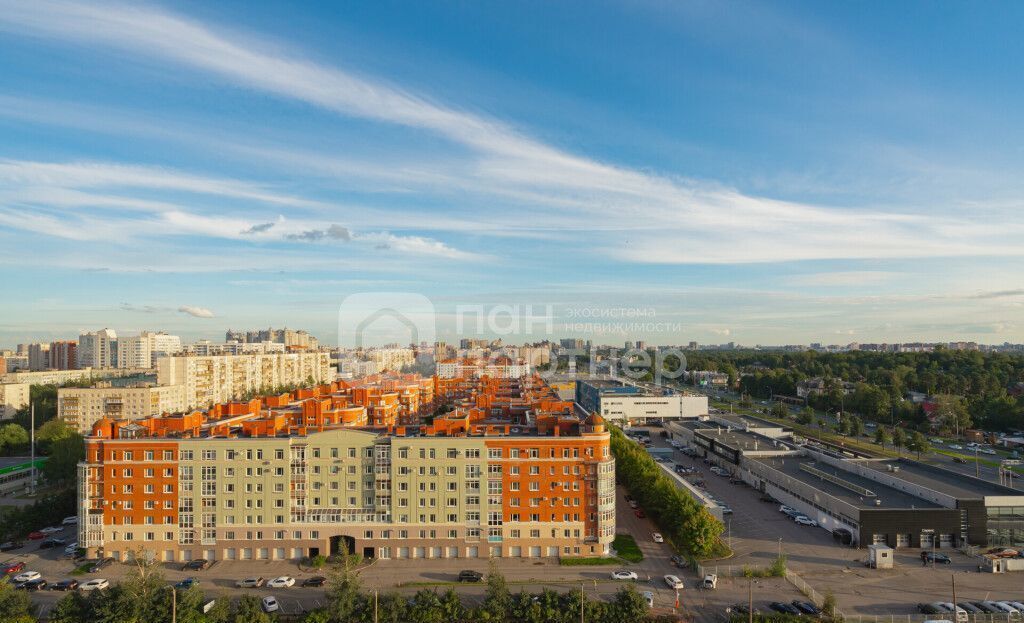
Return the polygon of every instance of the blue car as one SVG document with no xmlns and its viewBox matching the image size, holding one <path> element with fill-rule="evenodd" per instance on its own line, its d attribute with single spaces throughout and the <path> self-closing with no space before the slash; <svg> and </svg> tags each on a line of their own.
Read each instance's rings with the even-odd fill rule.
<svg viewBox="0 0 1024 623">
<path fill-rule="evenodd" d="M 174 588 L 182 590 L 186 590 L 190 588 L 199 584 L 198 580 L 190 577 L 182 580 L 174 584 Z"/>
</svg>

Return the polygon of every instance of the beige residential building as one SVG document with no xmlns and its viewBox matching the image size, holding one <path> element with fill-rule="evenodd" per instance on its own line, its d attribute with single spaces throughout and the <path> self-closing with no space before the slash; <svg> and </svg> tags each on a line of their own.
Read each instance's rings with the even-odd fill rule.
<svg viewBox="0 0 1024 623">
<path fill-rule="evenodd" d="M 162 356 L 175 354 L 182 351 L 182 344 L 179 336 L 171 335 L 161 332 L 144 331 L 138 336 L 122 337 L 118 339 L 118 353 L 117 362 L 119 368 L 151 368 L 155 366 L 156 359 Z"/>
<path fill-rule="evenodd" d="M 107 382 L 103 382 L 94 387 L 84 388 L 58 388 L 57 417 L 64 420 L 72 427 L 84 434 L 88 434 L 95 422 L 104 417 L 114 419 L 138 419 L 183 411 L 187 407 L 184 403 L 184 387 L 180 385 L 156 386 L 149 384 L 140 384 L 123 387 L 116 387 Z"/>
<path fill-rule="evenodd" d="M 383 348 L 370 351 L 367 354 L 368 359 L 376 364 L 379 371 L 400 371 L 406 366 L 415 363 L 415 353 L 412 349 L 400 348 Z"/>
<path fill-rule="evenodd" d="M 4 383 L 0 385 L 0 419 L 9 419 L 14 417 L 15 412 L 29 403 L 30 391 L 30 385 L 27 383 Z"/>
<path fill-rule="evenodd" d="M 297 352 L 291 353 L 161 357 L 157 361 L 158 385 L 182 385 L 184 389 L 184 408 L 205 408 L 213 404 L 273 390 L 285 386 L 331 382 L 334 378 L 334 372 L 330 365 L 330 354 L 325 352 Z"/>
<path fill-rule="evenodd" d="M 116 359 L 117 336 L 114 330 L 106 328 L 95 332 L 84 333 L 79 336 L 77 353 L 79 369 L 88 367 L 100 369 L 115 367 Z"/>
</svg>

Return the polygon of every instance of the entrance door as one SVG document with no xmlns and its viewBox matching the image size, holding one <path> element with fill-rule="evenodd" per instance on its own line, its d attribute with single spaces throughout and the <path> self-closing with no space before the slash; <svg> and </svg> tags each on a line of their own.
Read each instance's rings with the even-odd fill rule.
<svg viewBox="0 0 1024 623">
<path fill-rule="evenodd" d="M 939 534 L 939 548 L 954 548 L 954 536 L 951 534 Z"/>
<path fill-rule="evenodd" d="M 923 549 L 930 549 L 934 547 L 935 543 L 935 536 L 933 532 L 921 532 L 921 540 L 920 547 Z"/>
<path fill-rule="evenodd" d="M 910 534 L 908 533 L 898 533 L 896 536 L 896 548 L 905 547 L 910 547 L 911 543 Z"/>
</svg>

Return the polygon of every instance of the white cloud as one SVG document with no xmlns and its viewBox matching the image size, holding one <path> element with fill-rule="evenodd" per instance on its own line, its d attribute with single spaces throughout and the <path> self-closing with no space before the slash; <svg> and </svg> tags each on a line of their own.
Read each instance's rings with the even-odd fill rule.
<svg viewBox="0 0 1024 623">
<path fill-rule="evenodd" d="M 462 174 L 477 191 L 530 205 L 531 209 L 515 215 L 537 229 L 568 229 L 601 232 L 578 243 L 598 248 L 614 258 L 637 263 L 711 263 L 772 262 L 833 258 L 881 258 L 1024 254 L 1018 242 L 1019 223 L 1000 228 L 971 226 L 964 218 L 927 218 L 919 215 L 830 208 L 748 196 L 732 189 L 618 167 L 575 155 L 537 141 L 498 121 L 439 104 L 400 88 L 306 60 L 268 44 L 215 30 L 200 23 L 149 7 L 42 0 L 30 3 L 0 0 L 0 23 L 18 31 L 107 45 L 166 60 L 221 77 L 233 83 L 349 116 L 431 131 L 471 150 L 471 157 L 443 175 Z M 507 204 L 474 214 L 471 221 L 483 230 L 498 231 L 510 220 Z M 408 176 L 419 183 L 437 184 L 436 169 L 426 165 Z M 444 256 L 444 244 L 411 238 L 403 243 L 406 248 L 428 248 Z M 217 192 L 238 193 L 237 187 L 216 185 Z"/>
<path fill-rule="evenodd" d="M 178 308 L 178 311 L 199 318 L 214 318 L 215 316 L 213 312 L 206 308 L 186 305 Z"/>
<path fill-rule="evenodd" d="M 889 271 L 838 271 L 834 272 L 824 272 L 795 275 L 786 279 L 786 283 L 796 286 L 826 287 L 874 285 L 888 283 L 901 276 L 900 273 Z"/>
</svg>

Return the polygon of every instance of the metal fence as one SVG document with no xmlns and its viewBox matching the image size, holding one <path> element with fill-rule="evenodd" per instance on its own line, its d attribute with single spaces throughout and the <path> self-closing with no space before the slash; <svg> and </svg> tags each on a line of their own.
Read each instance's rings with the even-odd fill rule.
<svg viewBox="0 0 1024 623">
<path fill-rule="evenodd" d="M 946 621 L 953 622 L 953 614 L 918 614 L 896 615 L 868 615 L 856 614 L 843 617 L 844 623 L 922 623 L 926 621 Z M 1021 616 L 1017 614 L 972 614 L 966 615 L 960 614 L 958 623 L 1021 623 Z"/>
</svg>

